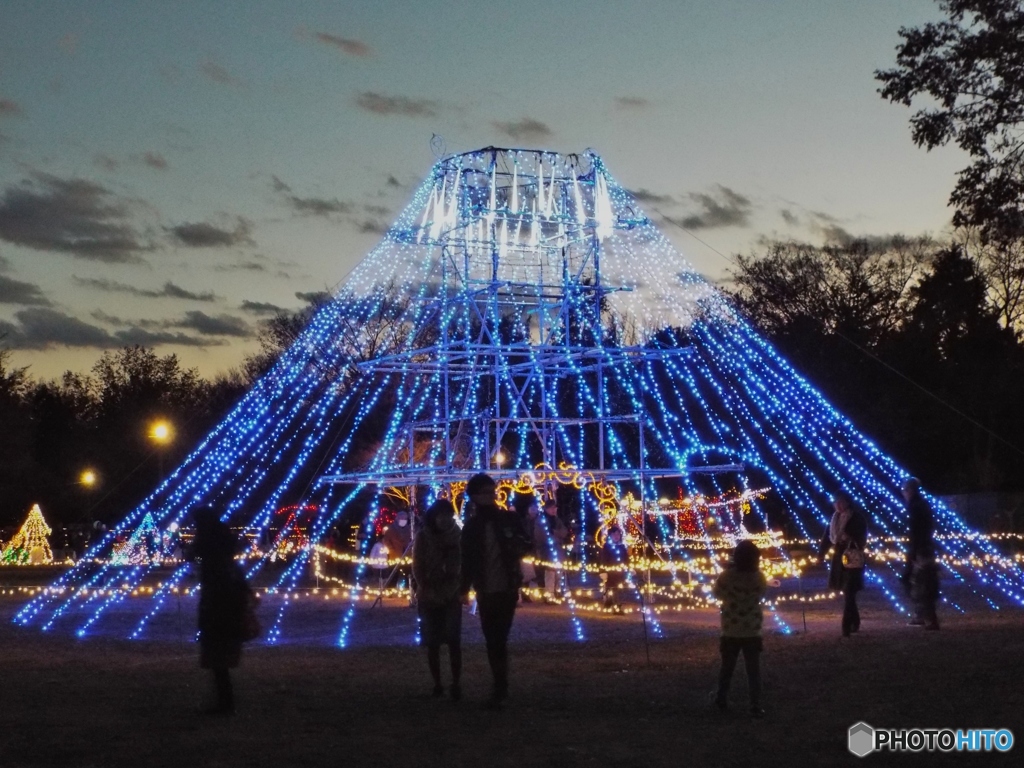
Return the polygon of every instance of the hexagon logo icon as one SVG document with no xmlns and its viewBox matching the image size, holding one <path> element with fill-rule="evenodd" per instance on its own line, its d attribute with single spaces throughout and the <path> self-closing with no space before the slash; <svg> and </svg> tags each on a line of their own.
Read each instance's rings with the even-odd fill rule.
<svg viewBox="0 0 1024 768">
<path fill-rule="evenodd" d="M 874 729 L 869 725 L 863 722 L 858 722 L 849 728 L 848 733 L 848 748 L 851 753 L 859 757 L 863 757 L 874 751 Z"/>
</svg>

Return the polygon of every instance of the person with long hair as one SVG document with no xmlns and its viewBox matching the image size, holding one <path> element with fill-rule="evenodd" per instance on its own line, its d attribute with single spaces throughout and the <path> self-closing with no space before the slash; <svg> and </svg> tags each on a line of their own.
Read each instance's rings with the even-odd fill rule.
<svg viewBox="0 0 1024 768">
<path fill-rule="evenodd" d="M 830 589 L 843 592 L 844 606 L 841 625 L 842 637 L 849 637 L 860 629 L 860 616 L 857 604 L 857 593 L 863 589 L 867 522 L 865 517 L 857 508 L 851 496 L 842 490 L 833 495 L 833 514 L 819 548 L 819 559 L 823 562 L 829 548 L 833 553 L 829 565 L 828 585 Z"/>
<path fill-rule="evenodd" d="M 425 512 L 413 542 L 412 567 L 416 590 L 416 604 L 420 619 L 421 644 L 426 648 L 429 668 L 434 683 L 433 694 L 437 698 L 444 693 L 441 677 L 440 646 L 447 643 L 448 648 L 452 682 L 448 692 L 455 702 L 461 699 L 460 681 L 462 665 L 461 637 L 462 603 L 460 598 L 461 576 L 461 532 L 456 522 L 451 501 L 442 499 L 433 503 Z"/>
</svg>

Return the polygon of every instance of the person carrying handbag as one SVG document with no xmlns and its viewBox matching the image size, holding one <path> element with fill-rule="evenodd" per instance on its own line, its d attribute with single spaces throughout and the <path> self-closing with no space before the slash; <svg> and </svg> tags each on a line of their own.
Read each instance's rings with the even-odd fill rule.
<svg viewBox="0 0 1024 768">
<path fill-rule="evenodd" d="M 842 490 L 833 495 L 834 512 L 819 549 L 819 558 L 822 563 L 829 549 L 833 552 L 830 562 L 828 585 L 830 589 L 843 592 L 844 606 L 842 621 L 842 637 L 848 637 L 860 629 L 860 617 L 855 595 L 864 587 L 865 550 L 867 534 L 867 521 L 865 516 L 858 510 L 851 497 Z"/>
</svg>

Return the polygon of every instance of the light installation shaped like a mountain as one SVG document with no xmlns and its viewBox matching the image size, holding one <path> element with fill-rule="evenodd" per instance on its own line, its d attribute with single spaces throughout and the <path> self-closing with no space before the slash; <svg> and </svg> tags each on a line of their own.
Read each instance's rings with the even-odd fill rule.
<svg viewBox="0 0 1024 768">
<path fill-rule="evenodd" d="M 468 477 L 483 469 L 520 487 L 564 482 L 597 490 L 578 494 L 579 537 L 587 541 L 608 519 L 628 517 L 626 493 L 640 512 L 655 511 L 667 488 L 684 495 L 742 499 L 731 537 L 782 525 L 792 537 L 815 538 L 828 518 L 830 493 L 844 488 L 869 515 L 871 532 L 880 542 L 906 533 L 900 485 L 909 476 L 817 392 L 681 256 L 645 215 L 634 197 L 614 181 L 597 155 L 489 148 L 440 159 L 383 239 L 316 313 L 297 341 L 166 481 L 50 590 L 32 600 L 14 618 L 19 624 L 73 628 L 80 636 L 99 629 L 143 584 L 157 583 L 143 600 L 134 595 L 131 637 L 140 637 L 191 573 L 187 563 L 155 576 L 152 565 L 119 566 L 109 560 L 112 544 L 150 514 L 160 528 L 185 524 L 196 507 L 215 503 L 248 544 L 248 576 L 284 598 L 303 589 L 332 529 L 344 519 L 372 530 L 386 493 L 424 502 L 456 492 Z M 993 608 L 1024 603 L 1021 570 L 936 502 L 943 565 L 948 579 Z M 656 513 L 657 563 L 641 566 L 668 574 L 674 589 L 680 572 L 690 572 L 689 586 L 702 584 L 700 558 L 679 546 L 680 517 Z M 273 511 L 294 500 L 315 510 L 281 568 L 265 568 L 282 552 L 266 542 L 290 540 Z M 355 601 L 373 592 L 364 574 L 369 538 L 363 538 L 344 595 L 352 604 L 341 612 L 337 644 L 347 644 Z M 882 590 L 902 612 L 896 581 L 902 565 L 881 553 L 869 563 L 869 584 Z M 267 640 L 282 640 L 290 601 L 282 598 Z M 713 537 L 701 519 L 694 540 L 714 564 Z M 583 637 L 579 603 L 568 597 L 575 636 Z M 584 549 L 572 567 L 585 583 L 589 572 Z"/>
</svg>

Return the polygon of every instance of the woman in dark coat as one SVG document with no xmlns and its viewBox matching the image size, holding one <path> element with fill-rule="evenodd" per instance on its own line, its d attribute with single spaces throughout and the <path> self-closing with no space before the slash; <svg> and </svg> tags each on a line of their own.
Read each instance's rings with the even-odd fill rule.
<svg viewBox="0 0 1024 768">
<path fill-rule="evenodd" d="M 421 622 L 421 642 L 427 648 L 428 664 L 434 683 L 433 696 L 442 696 L 444 691 L 441 681 L 440 648 L 442 644 L 448 644 L 452 681 L 449 694 L 456 702 L 461 696 L 460 679 L 462 663 L 461 640 L 462 605 L 460 597 L 461 575 L 461 532 L 454 518 L 454 509 L 450 501 L 441 499 L 431 505 L 423 515 L 423 522 L 413 542 L 412 566 L 416 590 L 417 606 Z"/>
<path fill-rule="evenodd" d="M 205 507 L 195 513 L 196 534 L 190 559 L 198 561 L 200 589 L 198 620 L 201 668 L 212 670 L 217 702 L 207 711 L 217 714 L 231 714 L 234 710 L 233 689 L 228 669 L 238 667 L 244 636 L 244 617 L 250 594 L 243 572 L 234 559 L 237 548 L 237 539 L 213 507 Z"/>
<path fill-rule="evenodd" d="M 847 637 L 860 628 L 860 617 L 855 595 L 864 587 L 864 553 L 867 535 L 867 522 L 865 517 L 858 509 L 849 495 L 841 491 L 833 496 L 834 513 L 820 545 L 819 556 L 822 561 L 831 546 L 833 550 L 830 566 L 828 585 L 830 589 L 842 591 L 844 598 L 844 608 L 842 620 L 842 636 Z"/>
</svg>

